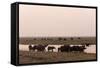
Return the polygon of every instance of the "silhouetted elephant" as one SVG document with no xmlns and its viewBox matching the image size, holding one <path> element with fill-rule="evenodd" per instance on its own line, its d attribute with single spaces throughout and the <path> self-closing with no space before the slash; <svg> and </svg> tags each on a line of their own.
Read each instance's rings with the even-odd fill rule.
<svg viewBox="0 0 100 68">
<path fill-rule="evenodd" d="M 72 46 L 70 49 L 71 52 L 84 52 L 84 49 L 86 49 L 85 46 Z"/>
<path fill-rule="evenodd" d="M 55 48 L 54 46 L 49 46 L 48 49 L 48 51 L 52 51 L 52 53 Z"/>
<path fill-rule="evenodd" d="M 80 52 L 84 52 L 84 51 L 86 48 L 84 45 L 80 47 Z"/>
<path fill-rule="evenodd" d="M 85 48 L 86 49 L 84 45 L 80 46 L 72 46 L 72 47 L 69 45 L 63 45 L 65 46 L 60 46 L 62 47 L 58 48 L 58 52 L 84 52 Z"/>
<path fill-rule="evenodd" d="M 31 44 L 28 46 L 29 50 L 29 55 L 30 57 L 33 50 L 33 46 Z"/>
<path fill-rule="evenodd" d="M 45 51 L 45 47 L 49 46 L 48 45 L 44 45 L 38 44 L 39 45 L 34 45 L 33 50 L 33 51 L 37 50 L 38 51 Z"/>
<path fill-rule="evenodd" d="M 28 48 L 29 48 L 29 51 L 32 51 L 33 49 L 32 45 L 30 44 Z"/>
<path fill-rule="evenodd" d="M 89 46 L 91 44 L 87 43 L 86 46 Z"/>
<path fill-rule="evenodd" d="M 63 45 L 65 46 L 60 46 L 62 47 L 58 48 L 58 52 L 70 52 L 70 45 Z"/>
</svg>

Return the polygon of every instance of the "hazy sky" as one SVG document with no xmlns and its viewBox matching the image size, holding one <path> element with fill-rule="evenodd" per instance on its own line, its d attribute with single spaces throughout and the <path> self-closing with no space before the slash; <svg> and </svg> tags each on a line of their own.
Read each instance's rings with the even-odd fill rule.
<svg viewBox="0 0 100 68">
<path fill-rule="evenodd" d="M 96 15 L 96 10 L 94 9 L 83 8 L 79 8 L 63 7 L 56 7 L 48 6 L 28 5 L 20 5 L 19 10 L 19 33 L 20 37 L 35 37 L 40 36 L 38 37 L 43 36 L 41 37 L 46 36 L 68 36 L 66 37 L 71 36 L 95 36 L 96 20 L 95 13 Z"/>
</svg>

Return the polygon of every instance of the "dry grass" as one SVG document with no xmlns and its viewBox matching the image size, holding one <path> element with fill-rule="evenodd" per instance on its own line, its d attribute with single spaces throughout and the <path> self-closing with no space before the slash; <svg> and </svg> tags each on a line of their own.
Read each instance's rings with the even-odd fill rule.
<svg viewBox="0 0 100 68">
<path fill-rule="evenodd" d="M 35 63 L 42 63 L 51 62 L 55 62 L 68 61 L 74 61 L 87 60 L 95 60 L 96 58 L 96 54 L 80 53 L 73 53 L 59 52 L 31 52 L 31 53 L 27 51 L 19 51 L 19 63 L 22 64 Z"/>
</svg>

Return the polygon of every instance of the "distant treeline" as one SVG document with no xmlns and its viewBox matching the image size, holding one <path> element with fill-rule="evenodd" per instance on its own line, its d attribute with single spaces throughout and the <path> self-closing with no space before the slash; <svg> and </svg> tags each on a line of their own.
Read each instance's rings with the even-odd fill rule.
<svg viewBox="0 0 100 68">
<path fill-rule="evenodd" d="M 19 38 L 19 44 L 86 44 L 87 43 L 92 44 L 96 44 L 96 37 L 23 37 Z"/>
</svg>

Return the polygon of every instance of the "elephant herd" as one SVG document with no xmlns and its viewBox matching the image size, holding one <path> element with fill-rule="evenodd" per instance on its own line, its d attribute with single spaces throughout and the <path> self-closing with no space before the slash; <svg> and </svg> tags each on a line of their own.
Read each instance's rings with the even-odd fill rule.
<svg viewBox="0 0 100 68">
<path fill-rule="evenodd" d="M 76 46 L 64 45 L 65 46 L 60 46 L 62 47 L 58 48 L 58 52 L 85 52 L 83 51 L 87 48 L 83 45 L 84 46 Z"/>
<path fill-rule="evenodd" d="M 85 45 L 77 46 L 79 45 L 76 46 L 72 45 L 74 46 L 68 45 L 63 45 L 58 48 L 57 49 L 58 51 L 56 52 L 85 52 L 83 51 L 87 48 L 86 47 Z M 35 51 L 33 52 L 38 51 L 38 52 L 43 51 L 41 52 L 46 51 L 46 47 L 47 49 L 47 51 L 50 52 L 50 51 L 53 52 L 55 48 L 56 50 L 56 47 L 54 46 L 49 46 L 47 43 L 46 45 L 38 44 L 33 46 L 30 44 L 28 48 L 29 48 L 29 51 Z"/>
<path fill-rule="evenodd" d="M 30 43 L 29 47 L 29 51 L 37 51 L 35 50 L 40 51 L 45 51 L 45 48 L 49 45 L 42 45 L 40 44 L 32 46 Z"/>
</svg>

